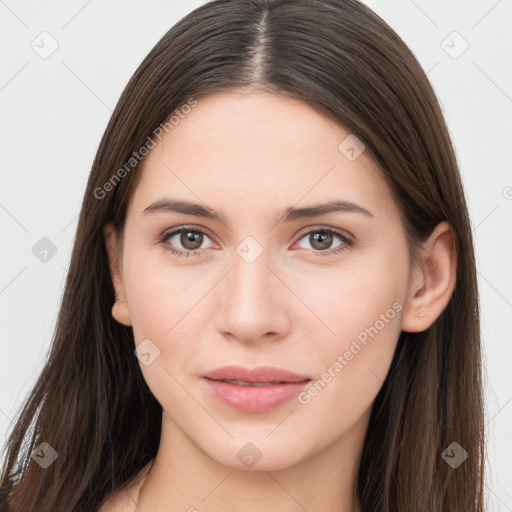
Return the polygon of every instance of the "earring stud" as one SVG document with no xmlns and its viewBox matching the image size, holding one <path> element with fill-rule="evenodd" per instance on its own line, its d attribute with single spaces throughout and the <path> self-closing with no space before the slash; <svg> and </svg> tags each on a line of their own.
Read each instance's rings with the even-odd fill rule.
<svg viewBox="0 0 512 512">
<path fill-rule="evenodd" d="M 417 316 L 421 318 L 422 317 L 424 317 L 424 314 L 423 313 L 419 313 Z"/>
</svg>

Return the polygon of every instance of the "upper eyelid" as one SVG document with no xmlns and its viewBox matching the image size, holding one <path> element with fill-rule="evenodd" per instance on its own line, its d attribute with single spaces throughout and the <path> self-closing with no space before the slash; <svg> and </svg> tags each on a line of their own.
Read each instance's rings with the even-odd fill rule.
<svg viewBox="0 0 512 512">
<path fill-rule="evenodd" d="M 183 226 L 179 227 L 173 228 L 164 231 L 160 238 L 169 238 L 173 235 L 180 233 L 187 230 L 194 232 L 200 232 L 206 235 L 213 240 L 215 238 L 206 229 L 201 227 L 187 226 Z"/>
<path fill-rule="evenodd" d="M 324 230 L 333 232 L 339 236 L 344 237 L 351 240 L 355 238 L 351 233 L 343 229 L 339 228 L 324 226 L 312 226 L 314 227 L 309 227 L 299 231 L 295 236 L 301 238 L 305 235 L 313 232 L 320 231 Z"/>
</svg>

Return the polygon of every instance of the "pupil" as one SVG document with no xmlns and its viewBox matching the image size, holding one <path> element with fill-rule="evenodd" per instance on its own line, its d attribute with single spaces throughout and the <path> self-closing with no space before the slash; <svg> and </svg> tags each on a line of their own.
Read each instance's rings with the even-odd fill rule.
<svg viewBox="0 0 512 512">
<path fill-rule="evenodd" d="M 332 234 L 325 232 L 318 232 L 313 235 L 314 243 L 312 243 L 312 246 L 318 249 L 326 249 L 327 247 L 325 246 L 327 240 L 327 246 L 329 246 L 332 241 Z M 320 247 L 316 247 L 316 244 L 319 242 Z"/>
<path fill-rule="evenodd" d="M 181 242 L 184 247 L 190 250 L 194 250 L 201 246 L 202 240 L 202 234 L 197 232 L 183 232 L 181 238 Z"/>
</svg>

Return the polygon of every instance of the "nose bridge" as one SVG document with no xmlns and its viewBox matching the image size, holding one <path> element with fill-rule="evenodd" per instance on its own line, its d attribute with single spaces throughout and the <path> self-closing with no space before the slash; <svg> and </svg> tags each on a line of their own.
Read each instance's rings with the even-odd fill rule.
<svg viewBox="0 0 512 512">
<path fill-rule="evenodd" d="M 230 293 L 234 304 L 243 307 L 247 306 L 250 308 L 256 305 L 263 313 L 263 308 L 270 306 L 275 285 L 271 280 L 275 279 L 268 267 L 271 265 L 270 256 L 270 251 L 264 249 L 260 243 L 257 247 L 254 241 L 245 239 L 236 249 L 236 254 L 233 258 L 233 270 L 230 277 L 229 283 Z"/>
<path fill-rule="evenodd" d="M 238 245 L 232 260 L 232 269 L 227 276 L 222 288 L 220 319 L 218 327 L 222 332 L 231 334 L 242 340 L 255 340 L 269 332 L 283 334 L 289 326 L 288 317 L 286 310 L 286 299 L 283 295 L 283 286 L 268 267 L 272 268 L 271 256 L 270 251 L 264 249 L 263 245 L 248 237 Z"/>
</svg>

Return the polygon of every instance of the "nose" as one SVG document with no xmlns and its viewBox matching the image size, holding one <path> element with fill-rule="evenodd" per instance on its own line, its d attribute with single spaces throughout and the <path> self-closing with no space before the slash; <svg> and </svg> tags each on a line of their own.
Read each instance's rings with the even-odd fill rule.
<svg viewBox="0 0 512 512">
<path fill-rule="evenodd" d="M 216 329 L 226 338 L 230 338 L 246 344 L 251 344 L 263 339 L 276 341 L 286 336 L 291 327 L 290 310 L 291 305 L 289 291 L 280 279 L 276 276 L 277 272 L 272 266 L 264 251 L 255 261 L 249 263 L 235 253 L 233 259 L 233 266 L 231 270 L 219 284 L 219 309 L 216 315 Z"/>
</svg>

